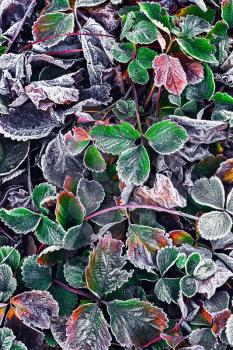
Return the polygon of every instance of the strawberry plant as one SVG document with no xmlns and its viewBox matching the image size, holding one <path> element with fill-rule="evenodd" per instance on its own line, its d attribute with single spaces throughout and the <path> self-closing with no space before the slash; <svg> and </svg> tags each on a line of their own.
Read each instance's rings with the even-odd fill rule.
<svg viewBox="0 0 233 350">
<path fill-rule="evenodd" d="M 5 0 L 0 3 L 0 349 L 5 350 L 115 350 L 119 349 L 178 350 L 227 350 L 233 347 L 233 280 L 233 136 L 233 49 L 233 0 L 162 0 L 154 1 L 114 0 Z"/>
</svg>

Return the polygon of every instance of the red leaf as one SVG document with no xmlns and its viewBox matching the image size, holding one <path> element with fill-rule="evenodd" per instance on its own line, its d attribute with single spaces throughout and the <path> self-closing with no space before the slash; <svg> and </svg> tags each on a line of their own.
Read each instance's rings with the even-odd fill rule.
<svg viewBox="0 0 233 350">
<path fill-rule="evenodd" d="M 155 73 L 155 77 L 154 81 L 156 86 L 160 86 L 164 85 L 167 90 L 171 93 L 176 95 L 180 95 L 186 86 L 187 84 L 187 78 L 183 68 L 178 58 L 172 57 L 166 54 L 162 54 L 154 58 L 153 66 Z"/>
</svg>

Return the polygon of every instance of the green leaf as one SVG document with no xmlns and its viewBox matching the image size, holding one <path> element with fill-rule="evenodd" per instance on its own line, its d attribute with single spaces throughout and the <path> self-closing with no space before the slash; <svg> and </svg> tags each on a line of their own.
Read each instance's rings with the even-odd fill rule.
<svg viewBox="0 0 233 350">
<path fill-rule="evenodd" d="M 136 107 L 135 103 L 133 99 L 129 99 L 125 100 L 121 99 L 116 102 L 116 105 L 114 109 L 113 107 L 113 111 L 117 118 L 122 119 L 124 119 L 128 117 L 132 117 L 135 116 L 136 112 Z"/>
<path fill-rule="evenodd" d="M 5 302 L 11 297 L 15 290 L 17 285 L 16 279 L 13 276 L 13 274 L 11 268 L 6 264 L 1 264 L 0 267 L 0 302 Z"/>
<path fill-rule="evenodd" d="M 4 327 L 0 329 L 0 346 L 1 350 L 11 350 L 13 342 L 13 341 L 15 338 L 15 337 L 11 329 Z"/>
<path fill-rule="evenodd" d="M 92 242 L 92 235 L 94 235 L 94 232 L 92 227 L 89 223 L 85 222 L 84 223 L 73 227 L 68 230 L 65 235 L 63 241 L 63 247 L 66 249 L 70 250 L 74 250 L 79 249 L 88 245 Z"/>
<path fill-rule="evenodd" d="M 149 75 L 146 69 L 141 66 L 138 60 L 139 59 L 134 59 L 133 62 L 132 60 L 128 66 L 128 70 L 129 76 L 135 83 L 143 85 L 147 83 L 149 79 Z"/>
<path fill-rule="evenodd" d="M 37 255 L 33 255 L 25 258 L 21 267 L 22 273 L 22 279 L 26 287 L 30 289 L 43 290 L 47 290 L 50 286 L 52 282 L 52 274 L 51 267 L 46 266 L 42 266 L 37 263 L 37 259 L 38 257 Z"/>
<path fill-rule="evenodd" d="M 134 50 L 134 44 L 129 42 L 125 42 L 127 43 L 116 43 L 112 49 L 112 54 L 115 60 L 122 63 L 127 63 L 132 59 Z"/>
<path fill-rule="evenodd" d="M 199 280 L 204 280 L 209 278 L 215 274 L 216 270 L 215 264 L 213 260 L 211 259 L 203 259 L 196 267 L 193 274 L 194 277 Z"/>
<path fill-rule="evenodd" d="M 86 215 L 88 215 L 98 209 L 101 204 L 104 200 L 105 194 L 104 190 L 101 184 L 95 180 L 89 181 L 84 178 L 81 178 L 78 184 L 77 191 L 77 195 L 85 209 Z"/>
<path fill-rule="evenodd" d="M 210 24 L 204 19 L 197 16 L 191 15 L 185 16 L 181 24 L 182 31 L 182 35 L 189 38 L 194 37 L 204 32 L 208 32 L 210 28 Z"/>
<path fill-rule="evenodd" d="M 38 225 L 41 219 L 39 215 L 25 208 L 17 208 L 10 210 L 0 209 L 0 217 L 5 224 L 11 229 L 15 232 L 19 234 L 25 234 L 34 231 Z"/>
<path fill-rule="evenodd" d="M 222 18 L 224 19 L 231 29 L 233 26 L 233 0 L 222 0 L 221 3 Z"/>
<path fill-rule="evenodd" d="M 180 286 L 179 284 L 180 278 L 160 278 L 157 282 L 155 286 L 154 292 L 158 299 L 169 304 L 172 302 L 177 303 Z"/>
<path fill-rule="evenodd" d="M 137 54 L 138 62 L 143 68 L 148 69 L 152 68 L 152 62 L 154 59 L 158 54 L 157 52 L 149 48 L 145 47 L 141 47 L 137 50 Z"/>
<path fill-rule="evenodd" d="M 153 339 L 155 339 L 167 326 L 167 318 L 163 310 L 146 301 L 141 301 L 137 299 L 132 299 L 125 301 L 115 300 L 109 303 L 108 304 L 107 309 L 110 316 L 110 325 L 113 333 L 117 341 L 125 348 L 141 348 Z"/>
<path fill-rule="evenodd" d="M 120 37 L 120 41 L 121 40 L 126 37 L 126 35 L 130 30 L 133 26 L 135 18 L 135 13 L 132 11 L 131 11 L 125 16 L 124 17 L 124 21 Z"/>
<path fill-rule="evenodd" d="M 136 130 L 134 128 L 131 124 L 125 122 L 119 125 L 97 125 L 93 127 L 90 133 L 91 136 L 94 140 L 97 147 L 101 150 L 106 153 L 110 153 L 114 155 L 122 153 L 125 149 L 129 148 L 134 145 L 135 141 L 140 137 L 140 133 Z"/>
<path fill-rule="evenodd" d="M 200 263 L 202 258 L 200 254 L 197 252 L 191 253 L 187 260 L 186 263 L 185 267 L 186 273 L 190 275 L 191 276 L 193 276 L 195 269 L 199 264 Z"/>
<path fill-rule="evenodd" d="M 100 173 L 105 171 L 106 169 L 106 163 L 103 157 L 95 145 L 94 144 L 90 146 L 89 146 L 85 152 L 84 157 L 84 164 L 89 170 Z"/>
<path fill-rule="evenodd" d="M 218 92 L 214 95 L 213 99 L 215 103 L 214 109 L 211 118 L 213 120 L 227 121 L 229 120 L 231 125 L 233 118 L 233 97 L 227 93 L 224 93 Z"/>
<path fill-rule="evenodd" d="M 186 88 L 185 93 L 187 99 L 193 101 L 191 100 L 195 100 L 197 101 L 203 99 L 205 99 L 210 100 L 214 94 L 215 88 L 214 76 L 212 71 L 210 67 L 206 64 L 204 64 L 204 79 L 199 83 L 194 85 L 190 85 Z"/>
<path fill-rule="evenodd" d="M 59 307 L 59 315 L 62 316 L 70 316 L 72 312 L 78 304 L 78 300 L 77 295 L 69 291 L 68 291 L 61 287 L 57 285 L 53 284 L 49 289 L 49 291 L 54 299 L 58 303 Z"/>
<path fill-rule="evenodd" d="M 158 268 L 162 276 L 174 265 L 179 255 L 179 250 L 175 247 L 166 247 L 158 251 L 156 259 Z"/>
<path fill-rule="evenodd" d="M 66 11 L 70 9 L 69 0 L 50 0 L 49 3 L 49 4 L 46 8 L 46 12 L 64 11 Z M 48 0 L 47 1 L 48 3 Z"/>
<path fill-rule="evenodd" d="M 82 223 L 85 214 L 85 210 L 82 204 L 78 198 L 72 192 L 64 191 L 58 194 L 56 210 L 55 215 L 56 213 L 56 219 L 59 224 L 66 230 L 74 226 L 79 225 Z"/>
<path fill-rule="evenodd" d="M 210 43 L 207 39 L 203 38 L 188 38 L 184 38 L 176 39 L 176 40 L 183 51 L 188 55 L 201 61 L 209 63 L 218 63 L 214 55 L 214 46 L 210 44 Z"/>
<path fill-rule="evenodd" d="M 146 131 L 145 136 L 148 140 L 151 147 L 157 152 L 163 154 L 170 154 L 175 152 L 183 147 L 185 143 L 188 139 L 188 135 L 185 129 L 177 124 L 177 123 L 166 120 L 164 120 L 153 125 Z"/>
<path fill-rule="evenodd" d="M 49 13 L 42 15 L 34 22 L 33 29 L 33 35 L 34 41 L 39 41 L 45 39 L 47 39 L 39 44 L 44 47 L 49 47 L 54 46 L 67 37 L 63 33 L 69 33 L 73 32 L 74 26 L 74 14 L 72 13 L 68 14 L 56 12 L 52 12 L 54 13 Z"/>
<path fill-rule="evenodd" d="M 209 179 L 205 178 L 202 178 L 196 181 L 192 189 L 191 195 L 194 200 L 198 203 L 202 205 L 204 205 L 217 209 L 224 209 L 225 199 L 225 193 L 223 185 L 221 181 L 217 176 L 214 176 Z"/>
<path fill-rule="evenodd" d="M 110 234 L 108 234 L 100 238 L 96 248 L 93 249 L 90 255 L 88 265 L 86 269 L 86 282 L 89 289 L 96 295 L 100 297 L 115 290 L 120 287 L 132 276 L 132 272 L 127 272 L 126 270 L 122 270 L 126 262 L 125 258 L 122 255 L 123 243 L 120 241 L 112 238 Z"/>
<path fill-rule="evenodd" d="M 145 147 L 141 145 L 134 147 L 130 148 L 122 152 L 117 162 L 117 170 L 119 178 L 125 183 L 128 184 L 132 183 L 135 185 L 142 185 L 147 179 L 149 175 L 150 169 L 150 160 L 147 151 Z"/>
<path fill-rule="evenodd" d="M 169 35 L 170 35 L 170 20 L 168 15 L 165 9 L 161 8 L 160 4 L 159 4 L 155 2 L 140 2 L 139 5 L 140 9 L 158 28 L 164 31 Z"/>
<path fill-rule="evenodd" d="M 194 296 L 197 292 L 198 288 L 197 281 L 193 277 L 186 275 L 188 276 L 183 276 L 180 281 L 180 287 L 182 291 L 182 293 L 186 296 L 190 298 Z"/>
<path fill-rule="evenodd" d="M 24 344 L 20 341 L 13 340 L 12 346 L 11 346 L 10 350 L 28 350 L 28 349 L 25 344 Z"/>
<path fill-rule="evenodd" d="M 3 246 L 1 247 L 0 248 L 0 264 L 4 263 L 10 266 L 13 271 L 17 270 L 18 267 L 20 263 L 20 254 L 18 250 L 13 247 L 9 246 Z"/>
<path fill-rule="evenodd" d="M 216 240 L 220 238 L 222 238 L 226 236 L 230 233 L 232 226 L 232 221 L 231 217 L 225 212 L 214 211 L 207 213 L 206 213 L 201 216 L 198 223 L 198 230 L 202 238 L 209 240 Z"/>
<path fill-rule="evenodd" d="M 65 235 L 65 231 L 62 227 L 62 226 L 51 220 L 47 217 L 45 216 L 41 216 L 41 220 L 37 228 L 36 229 L 36 236 L 40 242 L 49 245 L 62 245 L 62 241 Z"/>
<path fill-rule="evenodd" d="M 184 268 L 186 263 L 187 258 L 185 253 L 180 253 L 178 258 L 176 262 L 176 265 L 180 270 Z"/>
<path fill-rule="evenodd" d="M 71 317 L 68 322 L 66 331 L 67 337 L 67 349 L 72 350 L 72 349 L 89 350 L 89 349 L 96 350 L 108 350 L 110 346 L 111 342 L 111 336 L 108 329 L 108 324 L 101 310 L 97 305 L 99 304 L 89 303 L 80 306 L 73 312 Z"/>
<path fill-rule="evenodd" d="M 90 137 L 86 130 L 81 127 L 73 127 L 72 130 L 71 130 L 64 135 L 64 142 L 66 149 L 70 155 L 75 157 L 76 156 L 82 153 L 82 152 L 90 142 Z"/>
<path fill-rule="evenodd" d="M 157 228 L 153 228 L 148 226 L 136 225 L 131 224 L 129 227 L 128 231 L 126 244 L 128 248 L 127 252 L 127 256 L 130 262 L 135 266 L 141 269 L 145 269 L 150 272 L 155 267 L 155 254 L 158 249 L 162 246 L 166 246 L 167 242 L 164 236 L 165 232 L 164 230 Z"/>
<path fill-rule="evenodd" d="M 88 259 L 87 261 L 87 257 L 76 257 L 66 262 L 64 266 L 64 276 L 68 284 L 74 288 L 80 288 L 85 286 L 85 282 L 84 277 L 85 269 L 87 265 Z"/>
<path fill-rule="evenodd" d="M 154 42 L 157 38 L 157 29 L 155 25 L 151 22 L 147 20 L 142 20 L 137 23 L 131 28 L 131 31 L 127 32 L 125 36 L 131 42 L 135 44 L 150 44 Z"/>
<path fill-rule="evenodd" d="M 191 5 L 183 8 L 179 11 L 179 16 L 181 16 L 194 15 L 205 19 L 210 23 L 212 23 L 214 20 L 216 15 L 216 11 L 214 9 L 210 8 L 207 9 L 207 11 L 203 11 L 196 5 Z"/>
<path fill-rule="evenodd" d="M 232 215 L 233 215 L 233 188 L 229 193 L 227 197 L 226 205 L 226 209 L 228 212 L 229 213 Z"/>
<path fill-rule="evenodd" d="M 48 183 L 40 183 L 40 184 L 36 186 L 33 190 L 32 197 L 34 203 L 38 210 L 39 210 L 45 215 L 49 213 L 49 210 L 43 206 L 48 200 L 53 199 L 57 196 L 55 195 L 57 195 L 55 186 L 52 185 Z"/>
</svg>

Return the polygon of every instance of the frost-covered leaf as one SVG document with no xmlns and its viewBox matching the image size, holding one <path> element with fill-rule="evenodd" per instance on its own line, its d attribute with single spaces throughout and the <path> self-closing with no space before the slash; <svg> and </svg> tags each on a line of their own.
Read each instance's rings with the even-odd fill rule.
<svg viewBox="0 0 233 350">
<path fill-rule="evenodd" d="M 27 142 L 20 142 L 14 141 L 8 138 L 1 136 L 0 139 L 0 176 L 6 175 L 11 173 L 14 171 L 20 166 L 27 156 L 29 151 L 29 143 Z"/>
<path fill-rule="evenodd" d="M 207 295 L 207 299 L 210 299 L 215 293 L 216 289 L 222 286 L 226 283 L 229 278 L 233 276 L 233 273 L 226 267 L 224 263 L 219 260 L 216 260 L 215 263 L 216 267 L 216 271 L 214 275 L 206 280 L 201 280 L 203 281 L 198 280 L 198 293 L 202 293 Z"/>
<path fill-rule="evenodd" d="M 97 147 L 93 144 L 89 146 L 85 152 L 84 157 L 84 164 L 86 168 L 92 171 L 100 173 L 105 171 L 106 169 L 106 164 L 105 160 L 100 152 Z"/>
<path fill-rule="evenodd" d="M 231 0 L 222 0 L 221 3 L 222 17 L 226 22 L 228 24 L 229 28 L 232 28 L 233 26 L 233 1 Z"/>
<path fill-rule="evenodd" d="M 4 263 L 10 266 L 14 272 L 17 269 L 20 263 L 20 254 L 18 250 L 13 247 L 9 246 L 1 246 L 0 249 L 0 264 Z"/>
<path fill-rule="evenodd" d="M 22 273 L 22 279 L 26 287 L 30 289 L 43 290 L 47 290 L 50 286 L 52 282 L 52 274 L 51 267 L 47 267 L 39 265 L 37 262 L 38 255 L 33 255 L 25 258 L 21 267 Z"/>
<path fill-rule="evenodd" d="M 176 40 L 183 51 L 188 55 L 201 61 L 209 63 L 218 63 L 214 55 L 214 46 L 210 44 L 210 43 L 207 39 L 203 38 L 190 38 L 184 37 L 186 38 L 182 38 L 176 39 Z"/>
<path fill-rule="evenodd" d="M 48 183 L 40 183 L 33 189 L 32 198 L 34 203 L 38 210 L 40 210 L 42 213 L 47 214 L 49 213 L 49 210 L 43 206 L 48 202 L 46 201 L 48 201 L 55 198 L 57 194 L 56 192 L 56 188 L 52 185 Z"/>
<path fill-rule="evenodd" d="M 204 79 L 200 82 L 198 84 L 192 85 L 187 86 L 186 90 L 185 91 L 186 98 L 191 101 L 194 100 L 199 101 L 197 100 L 206 99 L 211 100 L 215 90 L 215 86 L 214 75 L 210 67 L 206 64 L 204 64 Z"/>
<path fill-rule="evenodd" d="M 233 119 L 233 100 L 232 96 L 227 93 L 215 92 L 217 93 L 213 96 L 214 104 L 214 109 L 211 118 L 212 120 L 216 120 L 229 121 L 231 125 L 231 123 Z"/>
<path fill-rule="evenodd" d="M 41 219 L 40 215 L 37 214 L 25 208 L 17 208 L 10 210 L 6 210 L 2 208 L 1 210 L 0 208 L 0 217 L 3 222 L 10 228 L 15 232 L 19 234 L 25 234 L 35 230 L 37 227 Z"/>
<path fill-rule="evenodd" d="M 113 333 L 119 343 L 126 348 L 131 348 L 134 346 L 137 348 L 141 348 L 153 339 L 155 339 L 167 326 L 167 318 L 165 313 L 159 308 L 146 301 L 141 301 L 137 299 L 133 299 L 125 301 L 116 300 L 109 303 L 107 307 L 110 318 L 110 325 Z M 124 328 L 121 326 L 124 325 Z"/>
<path fill-rule="evenodd" d="M 103 0 L 76 0 L 76 7 L 90 7 L 99 5 L 104 2 L 106 1 Z"/>
<path fill-rule="evenodd" d="M 136 185 L 140 185 L 144 183 L 147 179 L 149 175 L 150 167 L 150 162 L 148 154 L 146 148 L 142 145 L 130 148 L 122 152 L 118 160 L 117 165 L 117 170 L 119 177 L 123 182 L 127 184 L 132 183 Z"/>
<path fill-rule="evenodd" d="M 64 266 L 64 276 L 66 280 L 69 285 L 75 288 L 80 288 L 85 286 L 85 282 L 84 277 L 85 269 L 87 265 L 88 260 L 87 257 L 76 257 L 66 262 Z"/>
<path fill-rule="evenodd" d="M 41 329 L 49 329 L 51 322 L 51 318 L 59 316 L 58 315 L 59 308 L 57 303 L 47 291 L 30 291 L 19 294 L 11 299 L 11 307 L 15 309 L 15 312 L 19 319 L 25 324 L 30 327 L 30 326 L 37 327 Z"/>
<path fill-rule="evenodd" d="M 132 58 L 134 50 L 134 44 L 129 42 L 124 43 L 124 42 L 122 43 L 116 43 L 112 49 L 112 53 L 115 60 L 122 63 L 128 63 Z"/>
<path fill-rule="evenodd" d="M 100 238 L 96 248 L 94 248 L 90 255 L 88 265 L 86 269 L 86 281 L 88 288 L 90 288 L 93 293 L 100 297 L 115 290 L 128 280 L 128 278 L 132 276 L 132 272 L 127 272 L 126 270 L 122 270 L 126 262 L 125 258 L 122 255 L 123 243 L 120 241 L 112 238 L 109 233 L 102 238 Z"/>
<path fill-rule="evenodd" d="M 180 246 L 186 243 L 192 246 L 194 242 L 194 240 L 192 236 L 187 232 L 182 230 L 174 230 L 169 232 L 169 236 L 172 240 L 173 244 L 176 246 Z"/>
<path fill-rule="evenodd" d="M 132 60 L 128 66 L 128 70 L 129 76 L 132 80 L 134 82 L 138 84 L 143 85 L 147 83 L 149 79 L 149 75 L 147 70 L 141 66 L 138 59 L 136 58 L 133 60 Z"/>
<path fill-rule="evenodd" d="M 182 293 L 186 296 L 190 298 L 194 296 L 197 293 L 198 289 L 198 285 L 196 281 L 193 277 L 186 275 L 187 276 L 183 276 L 180 281 L 180 286 Z"/>
<path fill-rule="evenodd" d="M 66 332 L 67 334 L 67 339 L 66 348 L 69 350 L 74 350 L 78 349 L 87 350 L 91 349 L 96 350 L 108 350 L 111 343 L 111 336 L 108 329 L 108 324 L 103 315 L 101 310 L 97 304 L 88 303 L 80 306 L 73 312 L 71 318 L 68 320 Z"/>
<path fill-rule="evenodd" d="M 214 261 L 210 259 L 204 259 L 196 266 L 194 271 L 193 274 L 196 279 L 200 280 L 204 280 L 214 275 L 216 270 Z"/>
<path fill-rule="evenodd" d="M 189 337 L 189 341 L 191 345 L 199 345 L 203 346 L 204 349 L 215 349 L 217 344 L 217 342 L 216 338 L 213 334 L 210 328 L 199 328 L 197 329 L 192 331 L 192 332 Z"/>
<path fill-rule="evenodd" d="M 56 213 L 56 219 L 59 224 L 66 230 L 74 226 L 79 225 L 80 225 L 83 219 L 85 214 L 85 210 L 83 206 L 78 197 L 75 196 L 72 192 L 64 191 L 58 194 L 56 210 L 55 215 Z"/>
<path fill-rule="evenodd" d="M 5 302 L 11 297 L 15 290 L 17 285 L 16 279 L 13 276 L 13 274 L 11 268 L 6 264 L 1 264 L 0 267 L 0 302 Z"/>
<path fill-rule="evenodd" d="M 154 292 L 158 299 L 169 304 L 172 302 L 177 303 L 178 298 L 178 294 L 180 289 L 179 281 L 180 283 L 180 278 L 160 278 L 157 282 L 155 286 Z"/>
<path fill-rule="evenodd" d="M 41 215 L 41 219 L 40 222 L 36 229 L 36 235 L 39 241 L 42 243 L 49 245 L 57 245 L 61 246 L 62 245 L 62 241 L 65 234 L 65 230 L 62 227 L 62 226 L 53 221 L 46 216 Z"/>
<path fill-rule="evenodd" d="M 152 64 L 155 74 L 154 82 L 156 86 L 160 86 L 164 85 L 167 90 L 171 93 L 175 95 L 180 95 L 186 86 L 187 84 L 187 80 L 185 72 L 178 58 L 175 58 L 166 54 L 161 54 L 155 58 Z"/>
<path fill-rule="evenodd" d="M 41 163 L 44 176 L 49 182 L 57 186 L 62 188 L 65 180 L 67 176 L 72 176 L 77 179 L 81 179 L 84 168 L 81 159 L 77 157 L 71 156 L 65 146 L 64 141 L 61 135 L 59 135 L 51 141 L 48 145 L 46 149 L 45 153 L 42 158 Z"/>
<path fill-rule="evenodd" d="M 113 65 L 113 58 L 111 49 L 115 44 L 115 39 L 97 22 L 93 18 L 89 18 L 86 22 L 81 31 L 84 35 L 80 36 L 83 52 L 85 58 L 87 63 L 87 67 L 91 84 L 92 85 L 102 85 L 102 76 L 105 71 Z M 94 35 L 97 33 L 101 35 L 98 36 Z"/>
<path fill-rule="evenodd" d="M 228 195 L 227 198 L 226 205 L 226 209 L 229 213 L 233 215 L 233 188 Z"/>
<path fill-rule="evenodd" d="M 168 34 L 170 34 L 170 26 L 169 17 L 164 9 L 162 9 L 159 3 L 153 2 L 141 2 L 139 3 L 140 9 L 155 25 L 157 27 Z"/>
<path fill-rule="evenodd" d="M 39 44 L 43 47 L 49 47 L 54 46 L 65 39 L 67 33 L 73 32 L 74 24 L 74 16 L 72 13 L 68 14 L 57 12 L 49 13 L 40 16 L 34 24 L 33 27 L 33 37 L 35 41 L 44 41 Z"/>
<path fill-rule="evenodd" d="M 90 134 L 96 145 L 99 149 L 106 153 L 110 153 L 114 155 L 122 153 L 125 149 L 129 148 L 134 145 L 135 141 L 140 137 L 140 133 L 136 130 L 134 128 L 131 124 L 125 122 L 119 125 L 97 125 L 92 128 Z"/>
<path fill-rule="evenodd" d="M 173 185 L 172 181 L 166 176 L 162 174 L 156 174 L 156 180 L 155 178 L 154 186 L 150 189 L 146 186 L 139 187 L 135 189 L 133 193 L 134 195 L 134 201 L 144 204 L 154 205 L 158 205 L 165 208 L 184 207 L 186 206 L 186 199 L 181 196 L 177 190 Z"/>
<path fill-rule="evenodd" d="M 149 141 L 149 143 L 153 149 L 157 152 L 161 154 L 170 154 L 175 152 L 182 148 L 188 139 L 188 135 L 185 129 L 173 122 L 166 120 L 164 120 L 153 125 L 146 131 L 145 136 Z"/>
<path fill-rule="evenodd" d="M 228 319 L 226 326 L 226 334 L 228 342 L 230 346 L 233 346 L 233 315 L 231 315 Z"/>
<path fill-rule="evenodd" d="M 105 195 L 104 189 L 100 183 L 94 180 L 90 181 L 83 178 L 79 181 L 77 189 L 77 195 L 85 209 L 86 216 L 98 209 L 102 202 L 103 202 Z"/>
<path fill-rule="evenodd" d="M 45 112 L 37 109 L 32 103 L 27 103 L 19 107 L 14 108 L 10 108 L 9 114 L 1 115 L 0 122 L 0 133 L 7 137 L 10 137 L 12 140 L 25 141 L 33 139 L 38 139 L 42 138 L 46 136 L 51 132 L 54 127 L 58 127 L 59 124 L 53 113 L 53 111 L 49 112 Z"/>
<path fill-rule="evenodd" d="M 232 226 L 232 220 L 230 216 L 226 212 L 212 211 L 213 212 L 206 213 L 201 216 L 198 223 L 198 230 L 201 236 L 205 239 L 210 240 L 214 240 L 225 237 L 231 230 Z"/>
<path fill-rule="evenodd" d="M 92 227 L 89 223 L 85 222 L 82 223 L 82 224 L 72 227 L 68 230 L 64 236 L 63 243 L 63 247 L 66 249 L 70 250 L 74 250 L 79 249 L 88 245 L 92 242 L 92 235 L 94 235 L 94 232 Z"/>
<path fill-rule="evenodd" d="M 74 127 L 72 130 L 72 131 L 67 132 L 64 136 L 64 143 L 68 151 L 72 156 L 76 156 L 82 152 L 90 142 L 90 137 L 86 130 L 80 127 Z"/>
<path fill-rule="evenodd" d="M 186 15 L 188 16 L 184 17 L 182 24 L 181 22 L 182 34 L 183 36 L 192 37 L 194 37 L 202 33 L 207 32 L 208 32 L 210 28 L 210 24 L 204 19 L 200 17 L 192 15 Z"/>
<path fill-rule="evenodd" d="M 165 231 L 161 229 L 149 227 L 150 226 L 135 225 L 133 224 L 129 226 L 128 236 L 126 244 L 128 248 L 127 252 L 127 256 L 131 263 L 135 266 L 141 269 L 145 269 L 150 272 L 155 266 L 155 254 L 157 250 L 161 247 L 165 247 L 168 242 L 164 235 Z"/>
<path fill-rule="evenodd" d="M 66 11 L 70 9 L 69 0 L 46 0 L 46 12 Z"/>
<path fill-rule="evenodd" d="M 202 178 L 196 181 L 193 186 L 191 194 L 194 200 L 199 204 L 209 206 L 216 209 L 224 209 L 225 199 L 224 187 L 223 186 L 221 181 L 218 177 L 214 176 L 209 179 L 205 178 Z"/>
<path fill-rule="evenodd" d="M 0 329 L 0 348 L 3 350 L 11 350 L 12 348 L 13 340 L 15 339 L 15 335 L 13 334 L 12 330 L 6 327 L 4 327 Z"/>
<path fill-rule="evenodd" d="M 151 22 L 147 20 L 142 20 L 133 25 L 133 27 L 125 35 L 127 39 L 131 42 L 135 44 L 148 44 L 152 43 L 156 40 L 157 36 L 157 29 L 155 25 Z"/>
<path fill-rule="evenodd" d="M 164 248 L 159 250 L 156 257 L 157 263 L 158 268 L 162 276 L 163 275 L 175 264 L 175 263 L 179 255 L 179 250 L 175 247 L 166 247 Z"/>
</svg>

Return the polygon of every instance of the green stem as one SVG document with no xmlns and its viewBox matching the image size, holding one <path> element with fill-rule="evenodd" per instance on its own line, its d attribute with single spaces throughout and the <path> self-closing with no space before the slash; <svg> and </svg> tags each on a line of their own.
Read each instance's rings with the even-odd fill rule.
<svg viewBox="0 0 233 350">
<path fill-rule="evenodd" d="M 132 87 L 134 99 L 136 107 L 136 115 L 138 127 L 138 129 L 141 135 L 143 135 L 142 127 L 140 118 L 139 109 L 138 99 L 136 90 L 134 85 L 132 82 Z"/>
</svg>

